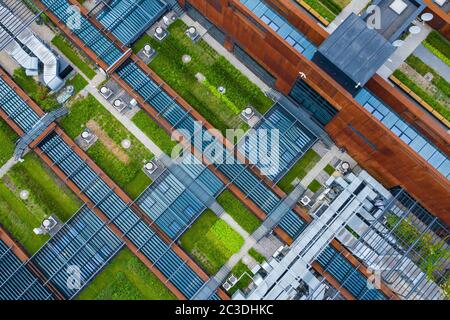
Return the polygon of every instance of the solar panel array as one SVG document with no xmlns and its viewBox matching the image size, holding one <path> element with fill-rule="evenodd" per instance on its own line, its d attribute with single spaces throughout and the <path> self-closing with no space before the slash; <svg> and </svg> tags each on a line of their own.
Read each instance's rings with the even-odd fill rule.
<svg viewBox="0 0 450 320">
<path fill-rule="evenodd" d="M 178 238 L 188 227 L 206 208 L 205 204 L 190 191 L 193 186 L 187 186 L 168 170 L 165 170 L 139 197 L 135 202 L 167 235 L 173 239 Z M 215 196 L 222 188 L 222 183 L 204 166 L 200 164 L 189 165 L 185 164 L 183 168 L 191 168 L 190 172 L 194 180 L 199 183 L 203 183 L 206 187 L 200 192 L 213 192 Z M 209 174 L 203 176 L 204 172 Z M 207 176 L 208 180 L 203 179 Z"/>
<path fill-rule="evenodd" d="M 254 128 L 255 131 L 251 130 L 241 141 L 239 145 L 239 151 L 244 155 L 261 170 L 273 181 L 276 182 L 282 178 L 287 171 L 303 156 L 306 151 L 310 149 L 317 139 L 315 135 L 278 103 L 268 111 L 268 112 Z M 271 154 L 276 151 L 280 152 L 275 156 L 279 159 L 279 163 L 273 163 L 264 160 L 276 158 Z M 267 159 L 261 159 L 261 152 L 265 153 L 265 147 L 270 150 L 267 154 Z M 279 141 L 273 139 L 274 130 L 278 130 L 279 136 Z M 273 147 L 274 142 L 278 145 Z"/>
<path fill-rule="evenodd" d="M 355 98 L 361 105 L 403 141 L 407 144 L 431 165 L 444 175 L 446 178 L 450 179 L 450 159 L 434 145 L 430 142 L 412 126 L 400 118 L 390 107 L 385 104 L 378 98 L 366 89 L 362 89 Z"/>
<path fill-rule="evenodd" d="M 168 6 L 164 2 L 157 0 L 114 0 L 107 4 L 106 3 L 105 9 L 97 15 L 97 18 L 102 25 L 104 25 L 107 30 L 112 32 L 121 42 L 127 45 L 135 41 L 168 10 Z"/>
<path fill-rule="evenodd" d="M 34 110 L 28 106 L 22 98 L 0 77 L 0 107 L 7 115 L 13 121 L 26 133 L 38 122 L 40 118 Z"/>
<path fill-rule="evenodd" d="M 27 265 L 21 261 L 5 243 L 0 240 L 0 300 L 50 300 L 54 299 L 53 295 L 33 273 L 29 270 Z"/>
<path fill-rule="evenodd" d="M 66 0 L 41 0 L 41 2 L 77 36 L 78 36 L 83 43 L 89 48 L 102 60 L 109 66 L 113 65 L 122 56 L 122 52 L 117 48 L 115 44 L 111 41 L 98 29 L 92 24 L 82 15 L 78 14 L 74 6 L 70 5 Z"/>
<path fill-rule="evenodd" d="M 257 16 L 280 36 L 284 39 L 293 47 L 307 58 L 311 60 L 316 51 L 316 47 L 299 31 L 288 22 L 283 16 L 279 14 L 262 0 L 240 0 L 245 6 Z"/>
<path fill-rule="evenodd" d="M 170 244 L 165 243 L 148 224 L 143 221 L 130 207 L 130 203 L 125 203 L 85 161 L 77 154 L 71 148 L 60 136 L 53 132 L 38 145 L 41 149 L 89 199 L 93 202 L 95 206 L 105 214 L 118 228 L 166 277 L 170 281 L 188 298 L 192 297 L 203 284 L 204 282 L 172 249 Z"/>
<path fill-rule="evenodd" d="M 58 233 L 54 236 L 30 259 L 45 275 L 47 280 L 51 282 L 67 299 L 73 298 L 102 268 L 124 245 L 123 241 L 116 236 L 103 221 L 84 205 L 63 227 Z M 71 278 L 76 281 L 71 285 Z"/>
<path fill-rule="evenodd" d="M 236 159 L 234 155 L 224 148 L 215 148 L 222 143 L 218 141 L 207 131 L 205 127 L 197 124 L 195 119 L 173 99 L 154 82 L 144 71 L 131 61 L 127 61 L 117 71 L 118 75 L 158 112 L 159 116 L 165 119 L 173 128 L 178 130 L 191 138 L 200 131 L 203 136 L 199 143 L 195 138 L 193 143 L 199 151 L 203 152 L 204 156 L 214 163 L 215 159 L 210 154 L 209 150 L 213 149 L 222 150 L 223 154 L 218 155 L 221 159 L 225 159 L 222 164 L 217 165 L 217 169 L 222 173 L 262 209 L 268 216 L 282 200 L 260 179 L 249 170 L 247 165 L 242 164 Z M 290 231 L 286 230 L 291 236 L 297 236 L 304 228 L 306 224 L 298 215 L 293 212 L 289 216 L 289 220 L 295 220 L 294 224 L 286 220 L 279 225 L 290 225 L 299 227 Z"/>
<path fill-rule="evenodd" d="M 386 300 L 386 296 L 378 289 L 368 287 L 367 278 L 360 272 L 340 253 L 335 249 L 329 246 L 321 252 L 316 261 L 323 267 L 325 271 L 329 273 L 346 289 L 358 300 Z"/>
</svg>

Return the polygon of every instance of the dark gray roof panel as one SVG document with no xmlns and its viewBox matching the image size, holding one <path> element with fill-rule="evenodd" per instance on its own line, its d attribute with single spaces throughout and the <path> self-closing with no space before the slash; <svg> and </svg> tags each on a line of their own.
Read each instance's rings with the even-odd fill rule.
<svg viewBox="0 0 450 320">
<path fill-rule="evenodd" d="M 365 21 L 353 13 L 329 36 L 319 48 L 320 53 L 356 83 L 363 85 L 368 81 L 390 56 L 395 51 L 395 47 L 376 31 L 367 27 Z"/>
</svg>

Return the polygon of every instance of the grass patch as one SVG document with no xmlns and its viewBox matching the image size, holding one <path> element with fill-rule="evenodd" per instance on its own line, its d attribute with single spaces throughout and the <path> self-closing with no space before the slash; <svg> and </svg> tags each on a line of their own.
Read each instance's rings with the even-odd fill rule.
<svg viewBox="0 0 450 320">
<path fill-rule="evenodd" d="M 394 71 L 394 75 L 396 78 L 410 89 L 446 119 L 450 121 L 450 111 L 448 108 L 437 101 L 436 98 L 423 89 L 407 76 L 406 74 L 399 70 Z"/>
<path fill-rule="evenodd" d="M 331 10 L 325 4 L 320 1 L 314 0 L 304 0 L 305 4 L 306 3 L 328 22 L 331 22 L 336 18 L 337 14 L 336 14 Z"/>
<path fill-rule="evenodd" d="M 67 80 L 67 85 L 73 85 L 74 89 L 74 92 L 73 97 L 88 85 L 88 82 L 84 79 L 82 75 L 78 74 L 76 74 L 73 78 L 68 81 Z"/>
<path fill-rule="evenodd" d="M 323 186 L 318 181 L 314 179 L 308 186 L 308 189 L 315 193 L 315 192 L 319 191 L 319 189 Z"/>
<path fill-rule="evenodd" d="M 81 292 L 77 298 L 79 300 L 173 300 L 177 299 L 158 278 L 152 273 L 147 268 L 129 249 L 125 248 L 120 251 L 94 280 Z"/>
<path fill-rule="evenodd" d="M 450 66 L 450 42 L 436 30 L 433 30 L 427 37 L 422 44 L 426 47 L 434 54 L 444 62 Z"/>
<path fill-rule="evenodd" d="M 141 169 L 141 171 L 137 173 L 133 180 L 132 180 L 127 184 L 125 185 L 124 190 L 132 199 L 136 199 L 151 183 L 152 181 Z"/>
<path fill-rule="evenodd" d="M 51 42 L 54 45 L 87 77 L 92 80 L 95 77 L 96 73 L 80 54 L 77 49 L 75 49 L 71 43 L 65 39 L 64 35 L 58 35 L 53 38 Z"/>
<path fill-rule="evenodd" d="M 143 177 L 137 178 L 141 171 L 144 160 L 149 160 L 153 157 L 152 153 L 148 150 L 116 119 L 90 94 L 85 98 L 74 101 L 70 107 L 70 113 L 59 122 L 63 128 L 71 138 L 77 137 L 82 131 L 86 124 L 90 120 L 94 120 L 115 144 L 127 155 L 129 159 L 128 163 L 124 162 L 115 155 L 102 141 L 98 140 L 92 147 L 88 149 L 87 154 L 122 188 L 128 187 L 134 194 L 140 193 L 143 189 Z M 131 146 L 128 150 L 121 147 L 121 142 L 125 139 L 131 140 Z"/>
<path fill-rule="evenodd" d="M 210 275 L 214 275 L 228 260 L 234 253 L 238 252 L 244 243 L 244 239 L 233 229 L 227 223 L 220 219 L 210 210 L 206 210 L 185 234 L 180 238 L 181 245 L 186 251 L 190 253 L 193 257 Z"/>
<path fill-rule="evenodd" d="M 285 193 L 291 192 L 295 187 L 291 184 L 296 178 L 300 180 L 306 176 L 309 171 L 313 168 L 320 159 L 320 156 L 311 148 L 291 169 L 279 182 L 278 185 Z"/>
<path fill-rule="evenodd" d="M 156 124 L 148 115 L 145 111 L 141 110 L 132 118 L 133 123 L 140 129 L 165 153 L 170 156 L 173 148 L 177 145 L 177 142 L 172 140 L 169 134 Z"/>
<path fill-rule="evenodd" d="M 9 126 L 4 120 L 0 120 L 0 140 L 2 144 L 1 148 L 0 149 L 0 166 L 2 166 L 13 156 L 15 148 L 15 141 L 19 138 L 16 134 Z"/>
<path fill-rule="evenodd" d="M 260 226 L 262 222 L 243 205 L 229 190 L 224 190 L 221 194 L 217 199 L 218 202 L 225 210 L 244 230 L 251 234 Z"/>
<path fill-rule="evenodd" d="M 45 111 L 50 111 L 59 108 L 59 105 L 55 97 L 49 95 L 49 89 L 42 85 L 38 82 L 32 77 L 27 76 L 24 68 L 19 68 L 14 71 L 13 77 L 15 82 Z"/>
<path fill-rule="evenodd" d="M 59 219 L 65 222 L 75 213 L 82 204 L 72 192 L 33 154 L 29 154 L 25 156 L 25 161 L 17 164 L 4 176 L 0 185 L 0 223 L 31 253 L 35 253 L 49 237 L 45 236 L 38 236 L 33 233 L 32 229 L 38 227 L 44 218 L 52 214 L 57 215 Z M 31 193 L 27 200 L 20 200 L 19 193 L 23 190 L 27 190 Z"/>
<path fill-rule="evenodd" d="M 250 256 L 254 258 L 259 264 L 261 264 L 266 261 L 266 258 L 260 253 L 255 249 L 253 248 L 251 248 L 248 252 Z"/>
<path fill-rule="evenodd" d="M 239 279 L 242 275 L 242 278 L 227 292 L 231 295 L 233 295 L 236 291 L 246 289 L 252 281 L 252 277 L 251 279 L 252 274 L 249 268 L 241 261 L 239 261 L 233 268 L 231 272 L 233 274 Z"/>
<path fill-rule="evenodd" d="M 324 169 L 324 170 L 327 174 L 331 176 L 335 171 L 335 169 L 332 165 L 328 164 Z"/>
<path fill-rule="evenodd" d="M 263 92 L 225 59 L 215 51 L 203 40 L 193 43 L 184 33 L 187 27 L 180 19 L 169 26 L 169 36 L 161 43 L 146 34 L 133 46 L 134 53 L 138 51 L 148 42 L 158 53 L 149 66 L 178 93 L 214 126 L 223 132 L 228 128 L 239 128 L 246 129 L 247 127 L 239 118 L 239 111 L 243 109 L 250 104 L 263 113 L 269 109 L 273 103 Z M 207 79 L 207 83 L 199 83 L 195 76 L 200 71 Z M 222 86 L 226 87 L 226 92 L 221 98 L 216 91 L 217 86 Z M 189 64 L 184 64 L 181 57 L 185 54 L 191 55 L 192 60 Z"/>
</svg>

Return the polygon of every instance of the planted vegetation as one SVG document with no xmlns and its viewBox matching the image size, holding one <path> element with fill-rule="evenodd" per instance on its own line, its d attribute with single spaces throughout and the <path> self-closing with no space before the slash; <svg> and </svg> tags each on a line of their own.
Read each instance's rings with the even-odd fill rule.
<svg viewBox="0 0 450 320">
<path fill-rule="evenodd" d="M 71 42 L 67 41 L 63 35 L 56 35 L 52 40 L 52 44 L 56 47 L 76 66 L 84 75 L 90 79 L 94 78 L 96 74 L 88 62 L 81 55 L 78 50 L 74 48 Z"/>
<path fill-rule="evenodd" d="M 448 65 L 450 66 L 450 42 L 437 31 L 433 30 L 427 37 L 423 43 L 423 45 L 429 49 L 429 50 L 443 61 Z"/>
<path fill-rule="evenodd" d="M 138 52 L 146 43 L 150 43 L 157 52 L 156 56 L 149 65 L 154 71 L 215 127 L 223 132 L 228 128 L 242 128 L 246 130 L 247 126 L 239 119 L 239 113 L 250 104 L 263 113 L 269 109 L 273 103 L 263 92 L 223 57 L 216 52 L 203 39 L 194 44 L 185 34 L 187 27 L 180 19 L 168 27 L 169 35 L 164 41 L 160 42 L 147 35 L 143 36 L 133 47 L 134 52 Z M 189 55 L 192 60 L 188 64 L 182 61 L 183 55 Z M 199 72 L 207 79 L 200 83 L 196 77 Z M 217 88 L 222 85 L 226 90 L 225 94 L 218 93 Z"/>
<path fill-rule="evenodd" d="M 130 250 L 125 248 L 120 251 L 111 261 L 100 274 L 96 276 L 92 282 L 79 294 L 78 299 L 83 300 L 172 300 L 177 299 L 158 278 L 152 273 L 148 269 Z"/>
<path fill-rule="evenodd" d="M 312 149 L 309 149 L 303 156 L 279 182 L 278 185 L 285 193 L 291 192 L 294 188 L 293 183 L 295 179 L 302 180 L 307 174 L 316 164 L 320 160 L 320 156 Z"/>
<path fill-rule="evenodd" d="M 149 151 L 116 119 L 90 94 L 87 97 L 74 101 L 70 107 L 70 112 L 60 123 L 62 127 L 71 138 L 75 138 L 87 127 L 99 137 L 96 143 L 88 149 L 87 153 L 105 172 L 109 176 L 122 188 L 129 192 L 131 196 L 135 196 L 141 193 L 151 181 L 146 175 L 141 173 L 144 162 L 153 158 L 153 154 Z M 128 139 L 131 143 L 131 147 L 127 150 L 121 146 L 122 140 Z"/>
<path fill-rule="evenodd" d="M 217 199 L 218 202 L 231 217 L 246 231 L 251 234 L 261 225 L 261 221 L 244 206 L 229 190 L 225 190 Z"/>
<path fill-rule="evenodd" d="M 410 71 L 404 66 L 394 72 L 394 76 L 428 104 L 435 110 L 445 118 L 450 121 L 450 112 L 449 108 L 450 104 L 450 84 L 432 68 L 425 64 L 422 60 L 415 56 L 411 55 L 406 61 L 407 65 L 420 75 L 420 77 Z M 428 72 L 434 76 L 431 83 L 426 82 L 422 77 L 426 75 Z"/>
<path fill-rule="evenodd" d="M 61 220 L 65 222 L 76 212 L 81 205 L 81 203 L 73 193 L 33 154 L 29 154 L 25 156 L 25 161 L 17 164 L 2 178 L 0 185 L 0 224 L 4 226 L 31 254 L 36 252 L 48 238 L 46 235 L 34 235 L 33 229 L 40 226 L 42 220 L 50 215 L 54 214 Z M 20 193 L 23 189 L 29 191 L 29 197 L 23 201 L 20 197 Z"/>
<path fill-rule="evenodd" d="M 1 120 L 0 121 L 0 140 L 2 144 L 0 150 L 0 167 L 2 166 L 13 156 L 15 148 L 15 141 L 19 138 L 16 134 L 9 126 L 5 121 Z"/>
<path fill-rule="evenodd" d="M 193 256 L 193 257 L 210 275 L 214 275 L 228 260 L 234 254 L 239 251 L 244 243 L 244 239 L 224 221 L 217 217 L 213 212 L 208 209 L 197 220 L 188 231 L 184 234 L 180 240 L 182 247 Z"/>
</svg>

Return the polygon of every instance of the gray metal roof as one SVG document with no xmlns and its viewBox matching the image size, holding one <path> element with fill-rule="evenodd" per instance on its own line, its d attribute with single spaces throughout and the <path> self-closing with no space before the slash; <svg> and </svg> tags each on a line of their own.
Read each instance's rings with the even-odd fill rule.
<svg viewBox="0 0 450 320">
<path fill-rule="evenodd" d="M 357 84 L 364 85 L 376 72 L 392 54 L 395 50 L 394 46 L 375 30 L 368 28 L 365 22 L 359 17 L 352 13 L 323 43 L 318 51 L 333 64 Z"/>
</svg>

